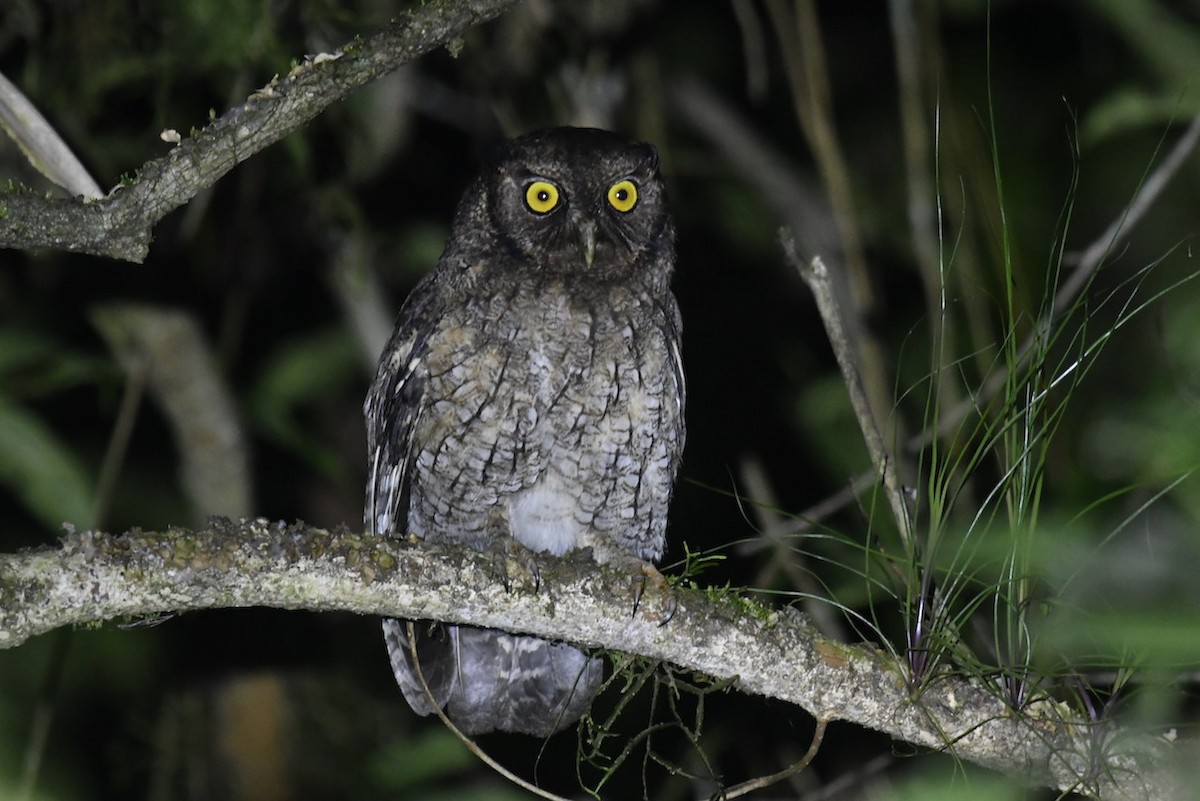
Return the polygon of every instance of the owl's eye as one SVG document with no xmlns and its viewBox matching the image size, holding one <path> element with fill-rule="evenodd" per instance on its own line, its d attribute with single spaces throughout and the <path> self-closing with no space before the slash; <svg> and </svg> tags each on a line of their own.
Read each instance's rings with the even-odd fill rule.
<svg viewBox="0 0 1200 801">
<path fill-rule="evenodd" d="M 628 212 L 633 209 L 638 200 L 638 193 L 636 185 L 628 178 L 615 183 L 608 189 L 607 196 L 608 201 L 613 208 L 622 213 Z"/>
<path fill-rule="evenodd" d="M 560 197 L 558 188 L 550 182 L 542 180 L 534 180 L 526 187 L 525 200 L 529 209 L 538 214 L 547 214 L 558 206 Z"/>
</svg>

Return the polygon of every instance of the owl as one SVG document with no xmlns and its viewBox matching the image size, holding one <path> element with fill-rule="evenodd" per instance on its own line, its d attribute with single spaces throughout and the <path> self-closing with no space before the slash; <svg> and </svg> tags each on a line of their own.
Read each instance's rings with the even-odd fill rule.
<svg viewBox="0 0 1200 801">
<path fill-rule="evenodd" d="M 559 555 L 588 546 L 597 562 L 638 565 L 660 558 L 664 549 L 668 507 L 684 444 L 685 387 L 680 354 L 680 315 L 671 288 L 675 234 L 654 148 L 596 129 L 558 128 L 527 134 L 495 148 L 457 206 L 447 247 L 433 270 L 416 286 L 404 305 L 365 402 L 369 473 L 364 516 L 368 531 L 511 553 L 514 548 Z M 425 691 L 415 672 L 405 621 L 384 620 L 385 639 L 395 676 L 410 706 L 423 716 L 440 707 L 468 735 L 500 730 L 546 736 L 578 721 L 601 683 L 602 664 L 574 645 L 468 626 L 417 624 L 413 629 Z"/>
</svg>

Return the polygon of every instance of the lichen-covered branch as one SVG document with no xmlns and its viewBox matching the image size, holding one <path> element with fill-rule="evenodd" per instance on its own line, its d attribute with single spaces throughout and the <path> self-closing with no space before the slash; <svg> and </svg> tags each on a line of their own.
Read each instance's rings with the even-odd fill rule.
<svg viewBox="0 0 1200 801">
<path fill-rule="evenodd" d="M 894 659 L 871 647 L 846 645 L 820 636 L 797 612 L 768 609 L 732 593 L 676 588 L 677 612 L 667 626 L 659 625 L 666 600 L 650 589 L 633 615 L 631 575 L 579 557 L 562 560 L 536 556 L 537 580 L 522 559 L 509 562 L 503 582 L 493 554 L 257 520 L 238 523 L 215 521 L 205 530 L 134 531 L 118 536 L 90 531 L 64 537 L 60 546 L 0 556 L 0 647 L 13 647 L 58 626 L 208 608 L 262 606 L 289 609 L 331 610 L 475 624 L 624 651 L 671 662 L 719 678 L 734 678 L 737 689 L 796 704 L 822 719 L 852 722 L 1041 784 L 1108 799 L 1157 799 L 1173 797 L 1164 761 L 1170 753 L 1166 741 L 1071 720 L 1069 709 L 1047 700 L 1017 715 L 1004 704 L 999 693 L 976 682 L 946 676 L 914 697 Z"/>
<path fill-rule="evenodd" d="M 0 194 L 0 248 L 67 250 L 140 262 L 147 256 L 155 223 L 217 181 L 233 167 L 312 120 L 327 107 L 362 86 L 425 53 L 459 38 L 468 28 L 494 18 L 516 4 L 517 0 L 451 0 L 417 5 L 381 32 L 345 45 L 338 51 L 308 60 L 285 77 L 274 79 L 242 104 L 180 142 L 167 155 L 143 165 L 131 183 L 116 188 L 99 200 L 47 198 L 35 193 L 11 192 Z"/>
</svg>

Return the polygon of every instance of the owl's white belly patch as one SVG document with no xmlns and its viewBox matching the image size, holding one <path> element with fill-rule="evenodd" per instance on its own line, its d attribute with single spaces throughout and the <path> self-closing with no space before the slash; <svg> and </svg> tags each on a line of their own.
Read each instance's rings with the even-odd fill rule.
<svg viewBox="0 0 1200 801">
<path fill-rule="evenodd" d="M 545 552 L 558 556 L 581 545 L 586 528 L 576 520 L 577 498 L 564 487 L 562 477 L 548 471 L 536 485 L 513 496 L 509 503 L 509 519 L 513 537 L 524 546 L 534 551 Z"/>
</svg>

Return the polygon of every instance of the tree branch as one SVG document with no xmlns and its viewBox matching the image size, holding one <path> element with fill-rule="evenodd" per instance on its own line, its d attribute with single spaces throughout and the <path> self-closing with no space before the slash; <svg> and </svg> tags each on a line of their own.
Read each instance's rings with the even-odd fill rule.
<svg viewBox="0 0 1200 801">
<path fill-rule="evenodd" d="M 870 400 L 856 365 L 846 326 L 834 292 L 830 272 L 819 256 L 806 263 L 800 259 L 791 232 L 787 229 L 780 229 L 780 242 L 787 260 L 796 267 L 806 285 L 812 293 L 847 388 L 852 406 L 873 464 L 882 483 L 900 534 L 908 552 L 915 553 L 911 514 L 896 469 L 895 460 L 889 452 L 871 409 Z"/>
<path fill-rule="evenodd" d="M 13 647 L 54 628 L 113 619 L 210 608 L 262 606 L 289 609 L 329 610 L 474 624 L 623 651 L 667 661 L 720 678 L 735 678 L 738 689 L 799 705 L 819 719 L 848 721 L 1038 783 L 1107 799 L 1162 799 L 1176 795 L 1163 764 L 1171 753 L 1164 740 L 1076 721 L 1065 706 L 1043 699 L 1018 714 L 1005 705 L 995 687 L 947 676 L 913 697 L 895 660 L 872 647 L 847 645 L 820 636 L 801 615 L 789 609 L 771 610 L 734 594 L 677 588 L 678 611 L 667 626 L 659 626 L 664 599 L 650 592 L 632 617 L 630 575 L 581 557 L 562 560 L 536 555 L 537 582 L 519 559 L 508 563 L 508 589 L 497 578 L 493 554 L 268 522 L 260 519 L 236 524 L 216 519 L 203 531 L 132 532 L 118 536 L 97 532 L 67 535 L 59 545 L 0 556 L 0 647 Z"/>
<path fill-rule="evenodd" d="M 496 17 L 515 4 L 518 0 L 462 0 L 419 5 L 376 34 L 344 45 L 337 53 L 308 60 L 281 79 L 275 78 L 246 101 L 181 142 L 167 155 L 143 165 L 133 183 L 115 188 L 100 200 L 48 198 L 30 192 L 8 192 L 0 195 L 0 247 L 30 249 L 48 248 L 116 258 L 140 263 L 148 253 L 153 226 L 171 211 L 182 206 L 241 162 L 309 122 L 330 105 L 368 83 L 423 54 L 456 39 L 473 26 Z"/>
</svg>

